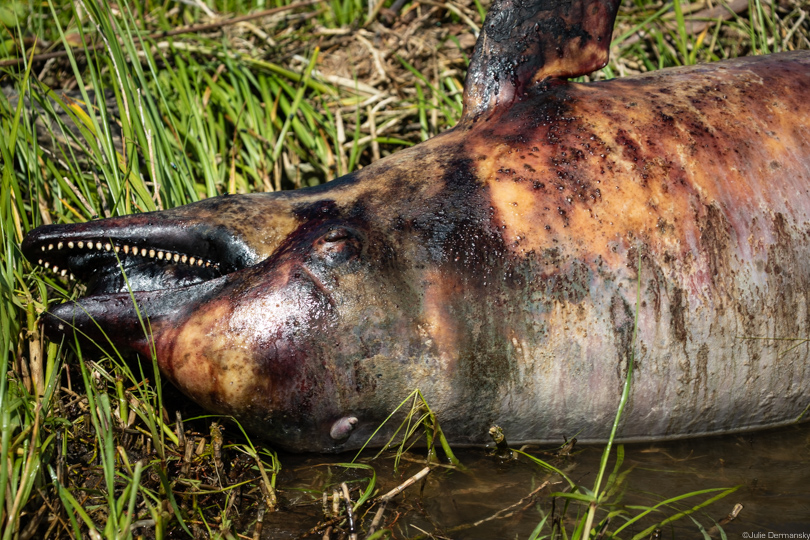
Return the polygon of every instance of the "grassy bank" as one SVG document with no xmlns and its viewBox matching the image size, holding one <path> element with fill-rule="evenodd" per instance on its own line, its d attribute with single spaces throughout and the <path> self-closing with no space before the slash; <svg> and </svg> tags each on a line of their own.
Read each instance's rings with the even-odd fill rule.
<svg viewBox="0 0 810 540">
<path fill-rule="evenodd" d="M 486 8 L 478 1 L 372 4 L 350 0 L 293 5 L 236 1 L 143 2 L 136 6 L 88 0 L 82 2 L 4 3 L 0 10 L 4 32 L 0 42 L 0 147 L 2 183 L 0 190 L 0 341 L 8 365 L 0 374 L 0 514 L 3 538 L 177 536 L 251 537 L 266 511 L 284 509 L 277 480 L 282 464 L 273 450 L 250 442 L 233 422 L 207 417 L 162 383 L 153 366 L 134 367 L 115 355 L 96 359 L 69 343 L 48 343 L 40 333 L 36 319 L 49 305 L 79 295 L 81 286 L 53 272 L 34 271 L 18 250 L 23 237 L 32 227 L 168 208 L 220 194 L 290 189 L 322 183 L 445 130 L 459 118 L 464 71 Z M 755 0 L 721 4 L 636 1 L 622 5 L 609 66 L 593 78 L 621 76 L 678 65 L 809 47 L 807 7 L 797 3 L 765 4 Z M 361 467 L 347 489 L 354 510 L 364 509 L 375 488 L 374 470 Z M 333 528 L 346 531 L 345 504 L 325 513 Z M 335 492 L 332 484 L 308 495 L 311 503 Z M 618 467 L 606 485 L 617 486 Z"/>
</svg>

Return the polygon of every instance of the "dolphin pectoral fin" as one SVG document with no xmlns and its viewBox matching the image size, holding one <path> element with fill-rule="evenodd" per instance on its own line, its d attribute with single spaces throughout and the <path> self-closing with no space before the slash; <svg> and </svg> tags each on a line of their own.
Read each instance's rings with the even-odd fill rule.
<svg viewBox="0 0 810 540">
<path fill-rule="evenodd" d="M 534 83 L 550 78 L 569 78 L 588 74 L 607 65 L 612 31 L 619 4 L 619 0 L 584 0 L 577 2 L 561 0 L 496 0 L 489 11 L 475 47 L 465 82 L 463 103 L 464 109 L 462 121 L 471 120 L 501 105 L 509 104 Z"/>
<path fill-rule="evenodd" d="M 342 441 L 348 438 L 354 429 L 358 422 L 358 418 L 351 416 L 353 417 L 344 417 L 334 422 L 330 430 L 330 437 L 336 441 Z"/>
</svg>

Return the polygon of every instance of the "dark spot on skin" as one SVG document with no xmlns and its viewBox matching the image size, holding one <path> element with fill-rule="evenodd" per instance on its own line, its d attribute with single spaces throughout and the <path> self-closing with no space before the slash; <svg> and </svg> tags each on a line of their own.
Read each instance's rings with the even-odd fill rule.
<svg viewBox="0 0 810 540">
<path fill-rule="evenodd" d="M 639 146 L 626 130 L 620 128 L 617 132 L 616 141 L 622 148 L 624 157 L 629 161 L 638 162 L 640 157 L 639 152 Z"/>
<path fill-rule="evenodd" d="M 706 343 L 702 343 L 696 355 L 695 376 L 695 386 L 696 390 L 703 386 L 704 399 L 710 397 L 705 395 L 708 390 L 708 361 L 710 352 L 709 347 Z M 695 395 L 695 399 L 697 400 L 699 396 Z M 698 394 L 697 390 L 694 394 Z"/>
<path fill-rule="evenodd" d="M 701 232 L 701 243 L 707 255 L 710 274 L 715 286 L 720 294 L 720 298 L 727 297 L 728 291 L 732 289 L 726 285 L 732 279 L 735 273 L 734 268 L 735 262 L 732 247 L 730 243 L 731 238 L 730 233 L 731 227 L 721 209 L 714 205 L 709 205 L 704 208 L 706 213 L 700 224 Z M 719 305 L 717 309 L 723 309 Z"/>
<path fill-rule="evenodd" d="M 339 211 L 334 200 L 329 199 L 293 206 L 293 214 L 302 222 L 317 220 L 333 219 L 338 217 Z"/>
<path fill-rule="evenodd" d="M 669 224 L 665 218 L 659 217 L 658 222 L 657 220 L 656 228 L 660 234 L 673 233 L 675 229 L 674 225 Z"/>
<path fill-rule="evenodd" d="M 684 293 L 681 288 L 675 287 L 671 294 L 670 305 L 671 329 L 675 337 L 682 345 L 686 346 L 687 334 L 685 319 L 685 313 L 688 309 L 685 305 Z"/>
<path fill-rule="evenodd" d="M 627 303 L 622 295 L 618 292 L 614 294 L 611 300 L 610 316 L 613 329 L 613 337 L 616 342 L 616 350 L 618 354 L 617 374 L 618 380 L 623 380 L 626 376 L 627 368 L 629 361 L 633 354 L 633 345 L 632 340 L 634 325 L 633 308 Z"/>
</svg>

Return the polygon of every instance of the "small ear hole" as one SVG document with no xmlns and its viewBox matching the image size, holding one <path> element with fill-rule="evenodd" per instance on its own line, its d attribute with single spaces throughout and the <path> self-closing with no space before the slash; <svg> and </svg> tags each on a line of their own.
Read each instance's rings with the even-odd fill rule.
<svg viewBox="0 0 810 540">
<path fill-rule="evenodd" d="M 324 241 L 329 242 L 335 242 L 346 239 L 350 237 L 348 230 L 341 228 L 336 228 L 328 231 L 324 236 Z"/>
</svg>

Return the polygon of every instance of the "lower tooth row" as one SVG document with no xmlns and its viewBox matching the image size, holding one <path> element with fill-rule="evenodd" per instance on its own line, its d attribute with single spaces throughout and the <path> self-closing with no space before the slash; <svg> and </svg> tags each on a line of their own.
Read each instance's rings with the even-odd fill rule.
<svg viewBox="0 0 810 540">
<path fill-rule="evenodd" d="M 61 276 L 64 277 L 68 276 L 68 269 L 60 269 L 55 265 L 51 266 L 49 262 L 45 262 L 41 259 L 37 262 L 46 268 L 50 268 L 52 272 Z M 71 272 L 68 277 L 72 280 L 75 280 L 75 275 Z"/>
</svg>

